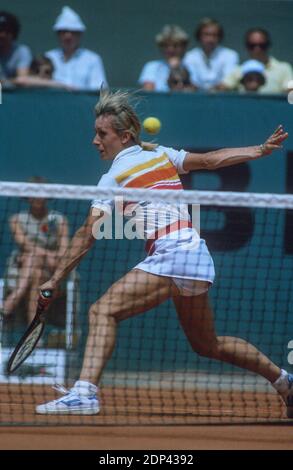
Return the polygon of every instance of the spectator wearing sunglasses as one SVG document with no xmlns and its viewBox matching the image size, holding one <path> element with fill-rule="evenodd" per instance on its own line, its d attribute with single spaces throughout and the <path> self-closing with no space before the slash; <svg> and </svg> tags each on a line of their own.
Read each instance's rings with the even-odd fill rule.
<svg viewBox="0 0 293 470">
<path fill-rule="evenodd" d="M 259 28 L 254 28 L 247 31 L 245 35 L 245 42 L 247 51 L 250 59 L 260 61 L 264 66 L 265 83 L 260 87 L 259 92 L 262 93 L 279 93 L 286 92 L 288 88 L 288 82 L 293 79 L 293 69 L 289 63 L 280 61 L 269 54 L 269 50 L 272 45 L 270 35 L 266 30 Z M 241 66 L 237 66 L 223 81 L 223 88 L 233 90 L 238 90 L 242 77 L 242 73 Z"/>
<path fill-rule="evenodd" d="M 186 67 L 182 65 L 177 65 L 179 66 L 172 67 L 169 75 L 168 82 L 169 90 L 178 92 L 185 91 L 195 91 L 196 87 L 192 84 L 190 80 L 190 76 L 189 72 Z"/>
<path fill-rule="evenodd" d="M 63 83 L 55 81 L 52 78 L 54 71 L 54 66 L 52 61 L 48 57 L 44 56 L 37 56 L 32 60 L 29 71 L 29 75 L 27 76 L 16 77 L 11 82 L 20 87 L 39 88 L 58 88 L 66 90 L 72 90 L 72 87 L 67 86 Z"/>
</svg>

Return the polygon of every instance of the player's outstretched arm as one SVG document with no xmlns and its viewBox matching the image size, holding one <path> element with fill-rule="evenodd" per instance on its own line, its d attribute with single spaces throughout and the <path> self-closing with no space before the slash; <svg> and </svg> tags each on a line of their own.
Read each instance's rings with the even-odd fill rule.
<svg viewBox="0 0 293 470">
<path fill-rule="evenodd" d="M 264 144 L 253 146 L 237 148 L 227 148 L 202 154 L 192 153 L 188 153 L 185 158 L 183 167 L 186 171 L 199 170 L 201 169 L 212 170 L 245 162 L 257 159 L 270 154 L 275 150 L 282 148 L 282 142 L 287 139 L 288 133 L 284 131 L 284 130 L 281 124 L 270 137 L 266 140 Z"/>
<path fill-rule="evenodd" d="M 78 264 L 92 246 L 95 240 L 93 233 L 94 224 L 103 217 L 103 212 L 101 211 L 100 215 L 93 215 L 92 210 L 82 226 L 77 230 L 70 243 L 57 268 L 49 281 L 45 282 L 40 288 L 40 290 L 53 290 L 53 296 L 60 283 Z M 44 301 L 46 304 L 51 302 Z"/>
</svg>

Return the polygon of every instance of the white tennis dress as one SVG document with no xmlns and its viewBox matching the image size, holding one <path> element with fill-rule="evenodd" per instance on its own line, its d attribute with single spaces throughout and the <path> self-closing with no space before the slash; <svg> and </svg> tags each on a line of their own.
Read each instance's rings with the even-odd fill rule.
<svg viewBox="0 0 293 470">
<path fill-rule="evenodd" d="M 213 261 L 204 240 L 200 238 L 196 230 L 192 227 L 187 205 L 183 204 L 170 203 L 166 204 L 153 202 L 140 201 L 139 203 L 127 203 L 123 205 L 123 215 L 134 222 L 140 234 L 140 238 L 146 238 L 147 257 L 133 268 L 154 274 L 173 278 L 182 295 L 196 295 L 203 292 L 196 281 L 206 281 L 204 285 L 204 292 L 213 282 L 215 274 Z M 97 187 L 117 187 L 179 190 L 183 188 L 178 174 L 186 173 L 182 165 L 187 152 L 159 146 L 151 151 L 143 150 L 141 146 L 135 145 L 120 152 L 115 158 L 109 171 L 100 180 Z M 115 200 L 92 200 L 92 207 L 102 211 L 111 215 L 115 205 Z"/>
</svg>

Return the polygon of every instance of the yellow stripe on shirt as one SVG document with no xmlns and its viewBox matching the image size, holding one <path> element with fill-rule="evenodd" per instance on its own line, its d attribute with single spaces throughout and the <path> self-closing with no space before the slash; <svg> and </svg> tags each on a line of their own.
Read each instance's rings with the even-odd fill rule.
<svg viewBox="0 0 293 470">
<path fill-rule="evenodd" d="M 166 153 L 163 153 L 163 155 L 159 157 L 149 160 L 149 161 L 136 166 L 117 176 L 115 179 L 118 184 L 129 177 L 130 176 L 142 170 L 151 168 L 161 162 L 170 162 Z"/>
</svg>

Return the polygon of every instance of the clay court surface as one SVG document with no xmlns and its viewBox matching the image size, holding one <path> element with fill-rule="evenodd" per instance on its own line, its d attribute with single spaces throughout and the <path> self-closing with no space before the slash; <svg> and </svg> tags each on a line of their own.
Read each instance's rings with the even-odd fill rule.
<svg viewBox="0 0 293 470">
<path fill-rule="evenodd" d="M 36 415 L 34 411 L 35 404 L 55 398 L 56 394 L 50 388 L 30 385 L 0 385 L 0 400 L 0 449 L 40 450 L 104 450 L 117 449 L 134 450 L 183 449 L 206 450 L 213 449 L 234 450 L 238 449 L 283 450 L 293 450 L 293 421 L 286 420 L 283 406 L 276 394 L 264 394 L 248 392 L 243 393 L 229 392 L 173 392 L 137 389 L 104 389 L 101 396 L 102 410 L 99 416 L 58 416 Z"/>
<path fill-rule="evenodd" d="M 119 450 L 123 449 L 128 450 L 187 450 L 246 450 L 250 449 L 267 450 L 293 450 L 293 425 L 221 425 L 217 426 L 209 425 L 195 425 L 191 426 L 153 426 L 149 427 L 137 426 L 108 426 L 42 427 L 31 427 L 27 428 L 19 427 L 8 428 L 4 427 L 0 428 L 0 449 L 13 450 L 17 449 L 22 450 L 73 450 Z"/>
</svg>

